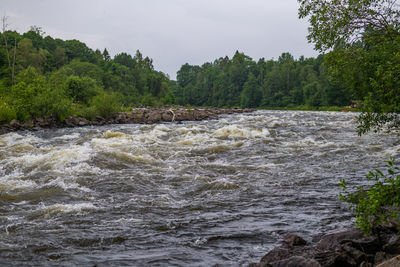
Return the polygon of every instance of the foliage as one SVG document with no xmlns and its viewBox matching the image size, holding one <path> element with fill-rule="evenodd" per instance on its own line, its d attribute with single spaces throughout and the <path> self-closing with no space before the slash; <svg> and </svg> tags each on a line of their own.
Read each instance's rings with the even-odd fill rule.
<svg viewBox="0 0 400 267">
<path fill-rule="evenodd" d="M 91 99 L 91 101 L 89 109 L 92 109 L 93 113 L 89 115 L 90 119 L 93 119 L 93 114 L 99 115 L 106 118 L 111 116 L 112 115 L 121 111 L 121 104 L 120 99 L 118 95 L 114 93 L 110 93 L 102 92 L 102 93 L 95 96 Z"/>
<path fill-rule="evenodd" d="M 361 1 L 343 0 L 332 1 L 324 0 L 311 1 L 307 0 L 299 0 L 301 6 L 299 12 L 300 19 L 308 17 L 311 25 L 309 32 L 308 39 L 315 43 L 315 47 L 321 51 L 331 50 L 326 57 L 326 61 L 331 79 L 343 85 L 347 91 L 352 92 L 353 99 L 362 100 L 362 114 L 359 118 L 358 133 L 362 134 L 371 130 L 378 131 L 387 126 L 392 129 L 400 127 L 399 115 L 400 109 L 400 10 L 396 0 L 365 0 Z"/>
<path fill-rule="evenodd" d="M 400 11 L 396 0 L 362 0 L 358 1 L 350 0 L 297 0 L 300 4 L 299 17 L 304 18 L 309 17 L 310 26 L 309 31 L 308 40 L 314 43 L 316 49 L 323 51 L 340 46 L 350 46 L 354 43 L 359 41 L 365 37 L 365 33 L 371 30 L 379 32 L 382 38 L 387 39 L 391 39 L 399 34 L 398 29 L 400 26 Z"/>
<path fill-rule="evenodd" d="M 98 86 L 95 80 L 91 78 L 86 76 L 82 77 L 75 76 L 71 76 L 67 78 L 66 83 L 66 90 L 68 94 L 74 101 L 79 103 L 88 104 L 91 99 L 95 96 L 100 93 L 102 89 Z"/>
<path fill-rule="evenodd" d="M 349 93 L 343 89 L 340 83 L 334 82 L 329 78 L 325 67 L 324 56 L 306 59 L 302 56 L 296 61 L 290 53 L 283 53 L 277 61 L 260 59 L 257 63 L 242 53 L 237 52 L 231 60 L 227 57 L 218 59 L 211 63 L 206 63 L 201 66 L 183 65 L 177 74 L 177 87 L 172 87 L 178 103 L 182 105 L 189 104 L 197 106 L 205 106 L 228 107 L 236 106 L 247 107 L 283 107 L 305 105 L 316 107 L 330 105 L 334 106 L 338 105 L 343 106 L 350 104 L 351 97 Z"/>
<path fill-rule="evenodd" d="M 0 98 L 0 123 L 8 123 L 12 120 L 17 118 L 16 112 L 15 111 L 12 106 L 10 106 L 7 102 Z"/>
<path fill-rule="evenodd" d="M 365 233 L 370 234 L 374 226 L 390 222 L 400 223 L 400 169 L 395 164 L 394 159 L 390 159 L 387 163 L 387 169 L 384 174 L 381 170 L 377 170 L 368 174 L 366 178 L 374 183 L 366 189 L 361 186 L 354 192 L 350 192 L 344 179 L 342 180 L 340 185 L 345 193 L 340 194 L 340 200 L 342 200 L 353 204 L 356 217 L 356 225 L 360 227 Z"/>
<path fill-rule="evenodd" d="M 142 98 L 141 103 L 142 105 L 148 107 L 152 107 L 157 105 L 157 103 L 154 97 L 150 94 L 147 94 Z"/>
<path fill-rule="evenodd" d="M 363 134 L 371 130 L 379 131 L 385 128 L 389 130 L 398 130 L 400 123 L 400 10 L 396 0 L 364 0 L 360 1 L 346 0 L 314 0 L 298 0 L 301 5 L 299 11 L 300 18 L 309 18 L 310 25 L 308 39 L 315 44 L 316 49 L 323 51 L 331 50 L 326 57 L 328 72 L 335 83 L 341 83 L 347 91 L 352 92 L 353 99 L 362 100 L 362 113 L 358 118 L 358 134 Z M 378 170 L 367 175 L 368 180 L 373 181 L 373 185 L 365 189 L 361 187 L 354 193 L 348 193 L 345 180 L 340 184 L 346 193 L 339 198 L 355 205 L 356 223 L 365 233 L 370 233 L 373 227 L 394 218 L 398 223 L 400 219 L 400 183 L 399 168 L 394 166 L 394 161 L 392 158 L 388 163 L 387 175 Z"/>
<path fill-rule="evenodd" d="M 72 102 L 67 96 L 63 90 L 63 88 L 52 88 L 50 83 L 32 67 L 29 67 L 16 77 L 17 83 L 11 89 L 9 100 L 15 110 L 18 120 L 23 121 L 28 119 L 37 117 L 48 118 L 55 118 L 59 120 L 63 120 L 70 114 Z"/>
<path fill-rule="evenodd" d="M 37 117 L 50 118 L 55 118 L 62 121 L 73 112 L 83 114 L 88 117 L 93 117 L 97 115 L 108 116 L 120 110 L 120 106 L 140 105 L 143 99 L 146 104 L 155 105 L 161 102 L 168 104 L 175 103 L 174 93 L 170 91 L 170 81 L 167 75 L 154 69 L 151 59 L 142 55 L 138 50 L 134 56 L 125 53 L 121 53 L 112 58 L 107 49 L 94 51 L 85 44 L 77 40 L 63 40 L 45 36 L 45 32 L 40 27 L 34 26 L 27 32 L 22 34 L 14 31 L 8 31 L 5 26 L 0 34 L 0 93 L 2 109 L 2 118 L 0 123 L 7 123 L 12 117 L 22 121 Z M 16 56 L 13 62 L 14 51 Z"/>
</svg>

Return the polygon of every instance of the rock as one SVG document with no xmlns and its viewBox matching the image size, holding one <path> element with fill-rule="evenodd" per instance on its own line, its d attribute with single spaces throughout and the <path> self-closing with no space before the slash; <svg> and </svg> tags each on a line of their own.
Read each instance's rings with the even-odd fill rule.
<svg viewBox="0 0 400 267">
<path fill-rule="evenodd" d="M 163 115 L 161 116 L 163 121 L 172 121 L 173 117 L 173 115 L 171 111 L 165 111 L 161 114 Z"/>
<path fill-rule="evenodd" d="M 364 261 L 358 266 L 361 267 L 373 267 L 373 264 L 366 261 Z"/>
<path fill-rule="evenodd" d="M 114 115 L 110 118 L 104 118 L 100 116 L 96 116 L 92 121 L 87 121 L 86 119 L 72 115 L 70 116 L 61 123 L 52 118 L 48 119 L 37 118 L 33 121 L 28 121 L 22 124 L 15 120 L 14 120 L 9 124 L 0 126 L 0 134 L 4 134 L 8 132 L 24 129 L 29 130 L 39 130 L 43 128 L 70 127 L 76 127 L 90 125 L 99 125 L 119 123 L 156 123 L 162 121 L 170 122 L 175 120 L 177 124 L 182 121 L 189 121 L 209 119 L 213 119 L 217 118 L 219 114 L 226 114 L 248 112 L 255 111 L 251 109 L 227 109 L 205 108 L 199 108 L 189 109 L 177 106 L 168 106 L 170 107 L 150 108 L 133 108 L 131 112 L 122 112 Z M 174 119 L 171 109 L 175 115 Z"/>
<path fill-rule="evenodd" d="M 376 253 L 374 259 L 374 264 L 376 265 L 388 260 L 392 258 L 393 256 L 393 255 L 385 253 L 386 252 L 380 251 Z"/>
<path fill-rule="evenodd" d="M 10 126 L 15 129 L 17 129 L 21 128 L 21 124 L 16 120 L 14 119 L 10 122 Z"/>
<path fill-rule="evenodd" d="M 273 267 L 321 267 L 321 264 L 315 260 L 313 259 L 307 259 L 303 257 L 299 256 L 294 256 L 287 259 L 271 263 L 270 265 Z"/>
<path fill-rule="evenodd" d="M 116 116 L 115 121 L 120 124 L 128 122 L 127 121 L 127 117 L 125 113 L 120 113 Z"/>
<path fill-rule="evenodd" d="M 25 122 L 22 124 L 22 127 L 25 129 L 32 129 L 35 125 L 33 121 L 34 120 L 29 120 Z"/>
<path fill-rule="evenodd" d="M 66 126 L 70 127 L 74 127 L 79 125 L 79 123 L 80 119 L 77 117 L 73 115 L 72 115 L 64 121 L 66 125 Z"/>
<path fill-rule="evenodd" d="M 285 236 L 283 241 L 281 242 L 283 243 L 290 247 L 296 246 L 300 246 L 308 244 L 307 243 L 304 239 L 297 235 L 292 233 L 290 233 Z"/>
<path fill-rule="evenodd" d="M 319 250 L 326 250 L 333 249 L 336 247 L 340 246 L 340 242 L 344 240 L 359 239 L 363 237 L 363 234 L 361 230 L 357 229 L 347 229 L 345 230 L 333 231 L 329 232 L 322 236 L 318 243 L 316 244 L 316 248 Z"/>
<path fill-rule="evenodd" d="M 161 116 L 160 112 L 155 111 L 151 111 L 151 112 L 145 114 L 145 122 L 149 124 L 151 123 L 155 123 L 161 121 Z"/>
<path fill-rule="evenodd" d="M 275 248 L 270 251 L 261 259 L 260 264 L 263 264 L 270 263 L 286 259 L 292 256 L 293 256 L 289 250 L 290 249 L 284 248 Z M 259 265 L 262 266 L 267 266 L 265 265 Z"/>
<path fill-rule="evenodd" d="M 353 259 L 354 259 L 357 265 L 361 264 L 364 261 L 368 261 L 368 256 L 363 252 L 351 246 L 351 244 L 350 242 L 343 245 L 342 246 L 343 251 L 347 252 L 348 255 Z"/>
<path fill-rule="evenodd" d="M 399 235 L 395 235 L 391 237 L 386 245 L 383 246 L 383 250 L 388 253 L 395 254 L 400 254 L 400 237 Z"/>
<path fill-rule="evenodd" d="M 400 265 L 400 255 L 399 255 L 395 257 L 382 263 L 377 266 L 379 267 L 399 267 Z"/>
<path fill-rule="evenodd" d="M 339 243 L 350 243 L 350 247 L 351 246 L 368 254 L 374 254 L 381 250 L 383 244 L 382 243 L 380 239 L 374 236 L 367 236 L 369 237 L 364 237 L 360 239 L 348 240 L 344 240 Z"/>
</svg>

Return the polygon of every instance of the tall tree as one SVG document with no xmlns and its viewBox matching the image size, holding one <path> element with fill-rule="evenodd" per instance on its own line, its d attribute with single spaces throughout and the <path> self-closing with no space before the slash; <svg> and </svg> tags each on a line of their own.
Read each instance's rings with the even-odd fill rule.
<svg viewBox="0 0 400 267">
<path fill-rule="evenodd" d="M 385 125 L 391 128 L 397 128 L 400 124 L 400 74 L 400 56 L 398 52 L 400 48 L 400 8 L 396 0 L 363 0 L 359 1 L 347 0 L 298 0 L 301 5 L 299 11 L 299 18 L 309 18 L 310 25 L 308 39 L 315 44 L 315 48 L 321 51 L 331 51 L 326 58 L 330 74 L 335 78 L 344 82 L 346 87 L 353 91 L 353 96 L 363 100 L 363 108 L 364 112 L 359 118 L 359 134 L 364 133 L 370 130 L 379 130 Z"/>
<path fill-rule="evenodd" d="M 12 51 L 9 44 L 8 43 L 7 33 L 8 24 L 7 19 L 9 19 L 5 16 L 3 16 L 2 19 L 2 29 L 1 36 L 6 50 L 7 60 L 10 72 L 11 78 L 11 84 L 15 84 L 15 66 L 16 58 L 17 40 L 15 36 L 14 38 L 14 45 Z"/>
</svg>

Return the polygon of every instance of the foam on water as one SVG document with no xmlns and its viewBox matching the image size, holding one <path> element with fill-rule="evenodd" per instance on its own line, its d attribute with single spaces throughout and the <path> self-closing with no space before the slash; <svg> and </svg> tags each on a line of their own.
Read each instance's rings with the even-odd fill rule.
<svg viewBox="0 0 400 267">
<path fill-rule="evenodd" d="M 214 131 L 213 135 L 218 138 L 243 138 L 245 139 L 250 138 L 254 138 L 265 137 L 269 135 L 269 131 L 266 129 L 254 129 L 244 128 L 237 125 L 230 125 L 221 128 Z"/>
<path fill-rule="evenodd" d="M 293 232 L 310 239 L 313 234 L 350 224 L 349 215 L 337 201 L 339 179 L 345 176 L 351 184 L 362 185 L 369 170 L 383 166 L 388 157 L 400 154 L 400 146 L 396 141 L 396 136 L 383 133 L 358 137 L 354 124 L 354 114 L 315 112 L 257 111 L 250 114 L 224 115 L 220 120 L 146 125 L 128 124 L 48 130 L 29 133 L 19 132 L 0 136 L 0 236 L 6 245 L 0 245 L 0 258 L 7 263 L 38 265 L 46 262 L 52 265 L 104 265 L 171 266 L 202 265 L 247 266 L 249 262 L 256 261 L 288 231 Z"/>
</svg>

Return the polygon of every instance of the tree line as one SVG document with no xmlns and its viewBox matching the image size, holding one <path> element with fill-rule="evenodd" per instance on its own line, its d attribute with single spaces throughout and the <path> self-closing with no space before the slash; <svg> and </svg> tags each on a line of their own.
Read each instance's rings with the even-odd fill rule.
<svg viewBox="0 0 400 267">
<path fill-rule="evenodd" d="M 335 81 L 331 80 L 324 62 L 325 55 L 321 55 L 316 58 L 307 58 L 301 57 L 297 60 L 289 53 L 284 53 L 276 60 L 266 60 L 262 58 L 256 62 L 251 58 L 243 53 L 236 52 L 232 59 L 226 57 L 220 58 L 211 63 L 206 63 L 201 66 L 197 66 L 186 64 L 181 67 L 177 74 L 177 86 L 173 88 L 178 103 L 199 106 L 230 107 L 248 107 L 253 108 L 262 107 L 266 108 L 275 107 L 292 107 L 304 105 L 310 107 L 333 106 L 345 106 L 351 102 L 351 93 Z"/>
<path fill-rule="evenodd" d="M 124 107 L 142 105 L 150 106 L 158 104 L 174 104 L 173 96 L 169 94 L 171 81 L 167 75 L 154 69 L 152 60 L 148 57 L 144 57 L 138 50 L 134 56 L 123 52 L 111 58 L 106 48 L 104 51 L 90 49 L 86 44 L 77 40 L 67 40 L 55 39 L 50 36 L 44 36 L 43 30 L 37 26 L 22 34 L 15 31 L 7 30 L 7 23 L 3 17 L 3 30 L 0 36 L 0 123 L 6 123 L 14 119 L 22 121 L 38 117 L 45 118 L 53 118 L 61 121 L 72 114 L 85 117 L 91 119 L 97 115 L 108 116 L 119 111 Z"/>
</svg>

